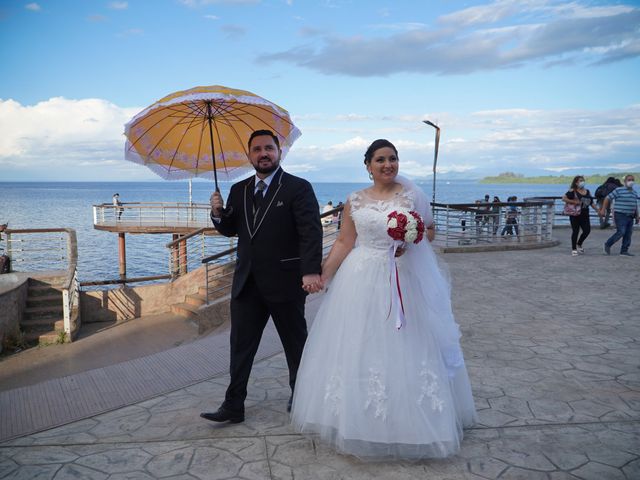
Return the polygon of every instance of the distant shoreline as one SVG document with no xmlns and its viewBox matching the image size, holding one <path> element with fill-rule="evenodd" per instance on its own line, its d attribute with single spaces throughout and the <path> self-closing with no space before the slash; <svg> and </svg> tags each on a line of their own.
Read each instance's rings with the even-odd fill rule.
<svg viewBox="0 0 640 480">
<path fill-rule="evenodd" d="M 566 176 L 568 175 L 552 176 L 554 175 L 528 177 L 521 175 L 508 172 L 495 176 L 491 176 L 485 177 L 478 182 L 482 184 L 555 184 L 570 185 L 575 175 Z M 640 173 L 636 172 L 621 172 L 598 175 L 584 175 L 585 183 L 592 185 L 599 185 L 605 182 L 607 178 L 612 177 L 617 178 L 622 181 L 623 177 L 628 174 L 632 174 L 635 178 L 640 178 Z"/>
</svg>

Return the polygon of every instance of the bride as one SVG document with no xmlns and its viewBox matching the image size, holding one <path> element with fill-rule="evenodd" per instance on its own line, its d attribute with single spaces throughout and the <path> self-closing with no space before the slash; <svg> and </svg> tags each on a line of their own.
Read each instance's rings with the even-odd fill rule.
<svg viewBox="0 0 640 480">
<path fill-rule="evenodd" d="M 316 434 L 342 452 L 364 458 L 378 459 L 443 457 L 456 453 L 459 449 L 464 427 L 471 426 L 477 418 L 459 340 L 460 334 L 452 314 L 449 283 L 438 262 L 430 243 L 434 236 L 434 225 L 424 193 L 409 180 L 398 176 L 398 152 L 391 142 L 381 139 L 373 142 L 365 154 L 365 164 L 374 185 L 351 194 L 345 206 L 340 233 L 323 266 L 322 281 L 328 290 L 310 331 L 298 373 L 292 409 L 292 424 L 299 432 Z M 395 252 L 394 241 L 387 233 L 387 214 L 398 209 L 416 211 L 425 219 L 427 241 L 407 245 Z M 404 312 L 404 324 L 396 323 L 393 301 L 401 295 Z M 314 292 L 320 285 L 306 287 Z M 397 266 L 399 288 L 395 286 Z"/>
</svg>

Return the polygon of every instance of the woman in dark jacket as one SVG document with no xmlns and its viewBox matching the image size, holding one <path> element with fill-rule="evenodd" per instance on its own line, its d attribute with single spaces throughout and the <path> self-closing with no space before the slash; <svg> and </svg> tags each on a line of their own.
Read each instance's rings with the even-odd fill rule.
<svg viewBox="0 0 640 480">
<path fill-rule="evenodd" d="M 579 215 L 569 217 L 572 229 L 572 234 L 571 238 L 572 246 L 572 255 L 576 256 L 584 253 L 583 243 L 590 233 L 590 228 L 589 207 L 592 207 L 598 213 L 594 200 L 589 190 L 585 188 L 585 181 L 583 176 L 575 176 L 570 186 L 570 190 L 566 192 L 562 199 L 567 204 L 579 205 L 581 208 Z M 579 233 L 582 229 L 582 234 Z"/>
</svg>

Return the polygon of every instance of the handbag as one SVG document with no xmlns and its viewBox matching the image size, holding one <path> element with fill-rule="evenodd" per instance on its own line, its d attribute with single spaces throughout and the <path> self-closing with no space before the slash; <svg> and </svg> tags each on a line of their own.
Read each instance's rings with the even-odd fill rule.
<svg viewBox="0 0 640 480">
<path fill-rule="evenodd" d="M 579 216 L 581 212 L 581 204 L 573 204 L 565 203 L 564 210 L 563 208 L 563 213 L 564 215 L 573 216 Z"/>
</svg>

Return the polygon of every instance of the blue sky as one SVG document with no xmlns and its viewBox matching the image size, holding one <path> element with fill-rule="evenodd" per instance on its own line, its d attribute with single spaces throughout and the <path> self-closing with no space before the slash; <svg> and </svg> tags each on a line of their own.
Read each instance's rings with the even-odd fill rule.
<svg viewBox="0 0 640 480">
<path fill-rule="evenodd" d="M 403 172 L 415 177 L 429 176 L 433 154 L 433 129 L 420 122 L 427 118 L 442 127 L 438 174 L 476 177 L 508 171 L 527 174 L 583 173 L 640 170 L 640 7 L 636 1 L 605 1 L 501 0 L 490 2 L 445 0 L 441 1 L 159 0 L 100 1 L 42 0 L 36 2 L 5 0 L 0 3 L 0 175 L 3 180 L 158 180 L 146 167 L 124 161 L 123 125 L 137 112 L 167 94 L 199 85 L 222 85 L 252 91 L 288 109 L 303 134 L 285 159 L 284 167 L 314 181 L 365 181 L 362 157 L 367 145 L 376 138 L 387 138 L 398 146 Z"/>
</svg>

